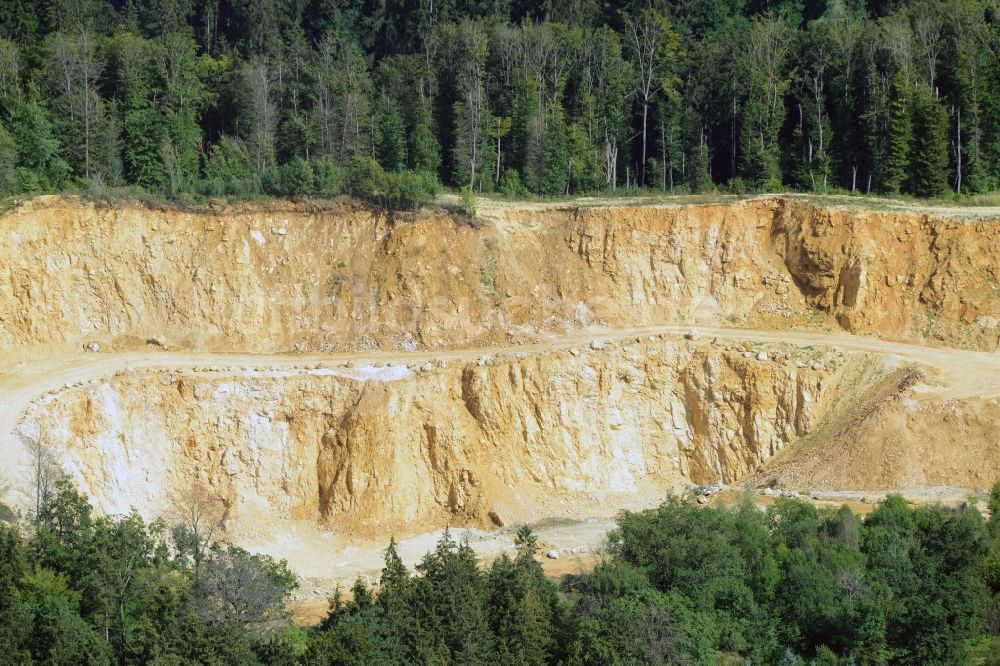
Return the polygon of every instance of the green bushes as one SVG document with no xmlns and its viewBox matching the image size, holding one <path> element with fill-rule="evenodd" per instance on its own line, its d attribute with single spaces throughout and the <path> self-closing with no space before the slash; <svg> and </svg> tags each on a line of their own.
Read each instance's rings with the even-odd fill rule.
<svg viewBox="0 0 1000 666">
<path fill-rule="evenodd" d="M 373 158 L 362 156 L 354 159 L 348 168 L 345 186 L 345 193 L 365 201 L 375 202 L 381 197 L 385 190 L 386 184 L 386 173 Z"/>
<path fill-rule="evenodd" d="M 276 182 L 272 184 L 273 192 L 285 197 L 296 197 L 309 196 L 316 193 L 316 179 L 313 167 L 310 163 L 300 157 L 295 157 L 289 162 L 275 170 L 274 178 Z"/>
<path fill-rule="evenodd" d="M 623 514 L 609 539 L 611 557 L 588 574 L 565 576 L 559 598 L 534 563 L 534 536 L 522 529 L 516 559 L 501 558 L 485 568 L 477 566 L 472 552 L 445 537 L 411 577 L 390 546 L 379 594 L 357 585 L 355 602 L 335 604 L 314 645 L 316 659 L 327 662 L 363 636 L 369 663 L 482 663 L 489 654 L 497 663 L 590 665 L 621 664 L 810 664 L 840 666 L 851 664 L 963 664 L 969 640 L 977 637 L 986 599 L 979 567 L 987 553 L 985 524 L 974 509 L 913 508 L 891 496 L 863 523 L 848 509 L 821 510 L 800 501 L 783 500 L 764 513 L 747 501 L 735 509 L 704 507 L 674 498 L 654 510 Z M 473 644 L 448 638 L 461 626 Z"/>
<path fill-rule="evenodd" d="M 240 141 L 224 137 L 210 152 L 205 165 L 206 177 L 202 186 L 202 193 L 209 196 L 223 196 L 239 198 L 258 196 L 264 194 L 290 198 L 317 196 L 330 197 L 345 195 L 391 210 L 411 210 L 431 204 L 439 191 L 438 181 L 432 173 L 407 171 L 387 172 L 371 157 L 357 157 L 345 171 L 326 155 L 308 161 L 298 156 L 269 171 L 262 183 L 257 177 L 250 154 Z"/>
<path fill-rule="evenodd" d="M 346 175 L 345 193 L 366 202 L 382 206 L 390 210 L 410 210 L 430 204 L 434 199 L 438 190 L 436 178 L 431 174 L 406 171 L 394 172 L 385 172 L 374 159 L 367 157 L 358 157 L 352 163 Z"/>
<path fill-rule="evenodd" d="M 223 136 L 220 141 L 212 147 L 204 167 L 205 177 L 203 184 L 203 190 L 205 194 L 216 196 L 232 196 L 237 197 L 259 194 L 261 190 L 249 153 L 241 141 Z"/>
<path fill-rule="evenodd" d="M 265 658 L 278 644 L 284 647 L 283 663 L 293 663 L 285 603 L 296 581 L 284 563 L 230 546 L 212 543 L 201 560 L 192 560 L 166 533 L 166 526 L 160 521 L 147 525 L 134 513 L 117 517 L 97 517 L 64 477 L 58 478 L 50 492 L 45 493 L 36 519 L 32 520 L 30 540 L 14 526 L 0 525 L 0 663 L 105 666 L 121 663 L 147 664 L 228 663 L 250 664 L 279 663 Z M 187 529 L 177 524 L 174 535 Z M 212 519 L 203 514 L 199 521 Z"/>
<path fill-rule="evenodd" d="M 900 497 L 889 497 L 863 522 L 846 507 L 836 511 L 783 499 L 764 513 L 747 501 L 735 508 L 715 508 L 673 498 L 654 510 L 622 514 L 609 540 L 609 555 L 592 572 L 564 576 L 558 587 L 545 576 L 537 558 L 538 540 L 527 527 L 517 529 L 514 552 L 484 566 L 466 543 L 456 543 L 448 532 L 411 572 L 390 542 L 378 588 L 356 582 L 351 602 L 334 595 L 327 618 L 310 631 L 287 627 L 284 603 L 296 580 L 285 564 L 235 547 L 209 543 L 187 525 L 145 524 L 136 514 L 115 518 L 98 517 L 63 478 L 46 497 L 31 539 L 0 523 L 0 663 L 83 663 L 398 664 L 405 663 L 597 666 L 652 664 L 785 664 L 831 666 L 854 664 L 953 665 L 976 656 L 991 665 L 1000 639 L 1000 528 L 995 520 L 985 523 L 975 509 L 911 508 Z M 991 510 L 1000 507 L 1000 484 L 989 501 Z"/>
<path fill-rule="evenodd" d="M 437 185 L 436 180 L 432 175 L 403 171 L 401 172 L 392 172 L 385 175 L 386 181 L 384 203 L 385 207 L 391 210 L 412 210 L 432 203 L 437 193 Z"/>
<path fill-rule="evenodd" d="M 460 200 L 459 207 L 460 212 L 466 217 L 470 219 L 475 219 L 476 215 L 476 200 L 475 195 L 470 187 L 463 187 L 459 193 Z"/>
<path fill-rule="evenodd" d="M 977 511 L 909 507 L 900 497 L 890 497 L 862 524 L 846 507 L 838 512 L 822 511 L 798 501 L 782 500 L 764 515 L 747 504 L 734 510 L 701 507 L 672 499 L 656 510 L 622 516 L 611 542 L 614 556 L 647 575 L 652 586 L 662 593 L 679 594 L 704 621 L 712 623 L 717 648 L 749 656 L 754 664 L 783 663 L 787 652 L 832 663 L 883 663 L 890 654 L 892 664 L 962 664 L 968 640 L 975 637 L 986 599 L 979 567 L 987 556 L 986 528 Z"/>
<path fill-rule="evenodd" d="M 329 156 L 320 156 L 312 160 L 315 194 L 325 197 L 332 197 L 340 195 L 344 191 L 345 177 L 345 171 Z"/>
<path fill-rule="evenodd" d="M 511 198 L 528 196 L 529 192 L 527 188 L 522 181 L 519 172 L 515 169 L 507 169 L 504 172 L 500 182 L 500 189 L 503 194 Z"/>
</svg>

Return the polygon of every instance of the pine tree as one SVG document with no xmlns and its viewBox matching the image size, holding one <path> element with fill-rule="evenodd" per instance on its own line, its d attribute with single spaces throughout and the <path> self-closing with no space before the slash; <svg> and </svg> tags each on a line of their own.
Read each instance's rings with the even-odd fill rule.
<svg viewBox="0 0 1000 666">
<path fill-rule="evenodd" d="M 878 71 L 874 61 L 869 58 L 864 70 L 863 98 L 858 102 L 862 110 L 860 120 L 860 131 L 855 132 L 859 143 L 854 147 L 860 158 L 858 189 L 869 194 L 873 189 L 885 191 L 884 175 L 888 150 L 890 108 L 889 90 L 885 80 Z"/>
<path fill-rule="evenodd" d="M 381 573 L 379 601 L 388 596 L 403 594 L 406 590 L 410 579 L 408 572 L 398 553 L 397 542 L 393 536 L 385 554 L 385 563 Z"/>
<path fill-rule="evenodd" d="M 882 172 L 882 190 L 891 193 L 899 193 L 907 181 L 910 170 L 910 157 L 913 132 L 910 101 L 907 88 L 900 78 L 896 83 L 894 96 L 891 103 L 885 161 Z"/>
<path fill-rule="evenodd" d="M 14 139 L 4 126 L 0 123 L 0 197 L 14 192 L 17 188 L 18 181 L 16 169 L 16 161 L 17 155 L 16 146 Z"/>
<path fill-rule="evenodd" d="M 70 175 L 70 165 L 62 158 L 62 147 L 55 134 L 54 127 L 40 101 L 41 94 L 32 83 L 23 99 L 15 105 L 10 128 L 17 147 L 18 159 L 19 186 L 22 191 L 36 192 L 62 186 Z"/>
<path fill-rule="evenodd" d="M 406 131 L 402 117 L 395 101 L 384 94 L 379 103 L 380 119 L 376 124 L 379 129 L 380 138 L 377 147 L 377 153 L 378 159 L 383 168 L 388 171 L 400 171 L 406 167 L 407 159 Z"/>
<path fill-rule="evenodd" d="M 32 622 L 30 610 L 23 604 L 17 589 L 24 577 L 28 573 L 27 554 L 21 543 L 19 534 L 13 529 L 0 524 L 0 649 L 5 663 L 30 663 L 30 656 L 26 650 L 27 643 L 32 633 Z"/>
<path fill-rule="evenodd" d="M 914 195 L 927 197 L 943 195 L 948 189 L 949 173 L 948 163 L 947 122 L 947 113 L 942 103 L 934 98 L 930 90 L 920 87 L 914 95 L 913 114 L 913 137 L 911 146 L 910 169 L 910 190 Z"/>
<path fill-rule="evenodd" d="M 688 166 L 688 181 L 689 187 L 692 193 L 698 193 L 708 191 L 712 186 L 711 176 L 709 172 L 709 153 L 708 148 L 702 137 L 697 145 L 692 146 L 691 157 Z"/>
<path fill-rule="evenodd" d="M 422 105 L 418 105 L 418 109 L 415 114 L 414 125 L 409 137 L 408 157 L 410 169 L 431 174 L 437 173 L 441 163 L 441 152 L 440 145 L 432 130 L 429 111 Z"/>
<path fill-rule="evenodd" d="M 550 112 L 545 124 L 542 161 L 542 177 L 538 192 L 543 194 L 552 195 L 560 195 L 567 194 L 570 160 L 567 131 L 561 107 L 557 105 Z"/>
</svg>

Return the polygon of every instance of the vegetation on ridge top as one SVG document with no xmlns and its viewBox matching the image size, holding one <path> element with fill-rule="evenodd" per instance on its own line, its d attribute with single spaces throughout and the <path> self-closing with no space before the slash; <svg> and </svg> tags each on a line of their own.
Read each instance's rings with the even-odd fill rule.
<svg viewBox="0 0 1000 666">
<path fill-rule="evenodd" d="M 439 183 L 480 193 L 557 195 L 610 192 L 622 188 L 699 192 L 719 187 L 734 193 L 780 189 L 896 193 L 931 196 L 988 192 L 1000 183 L 1000 14 L 993 0 L 729 0 L 718 2 L 560 0 L 503 2 L 364 3 L 357 0 L 45 0 L 0 0 L 0 193 L 90 190 L 131 185 L 170 198 L 352 195 L 392 208 L 412 208 L 431 200 Z"/>
</svg>

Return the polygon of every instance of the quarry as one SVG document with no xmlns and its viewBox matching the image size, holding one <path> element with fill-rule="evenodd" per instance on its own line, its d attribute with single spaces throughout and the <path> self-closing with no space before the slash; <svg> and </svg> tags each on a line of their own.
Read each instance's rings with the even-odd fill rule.
<svg viewBox="0 0 1000 666">
<path fill-rule="evenodd" d="M 42 443 L 101 513 L 136 511 L 147 521 L 165 515 L 177 490 L 197 482 L 223 501 L 226 539 L 280 557 L 321 588 L 375 570 L 389 534 L 409 539 L 415 560 L 426 535 L 447 526 L 463 530 L 484 557 L 502 546 L 505 529 L 530 522 L 564 548 L 599 543 L 617 510 L 652 506 L 692 485 L 810 493 L 950 492 L 959 498 L 1000 478 L 1000 355 L 1000 214 L 782 196 L 686 203 L 617 200 L 540 203 L 481 202 L 475 221 L 443 209 L 394 214 L 349 203 L 212 204 L 195 211 L 44 196 L 15 205 L 0 216 L 0 444 L 6 475 L 17 481 L 30 466 L 29 443 Z"/>
</svg>

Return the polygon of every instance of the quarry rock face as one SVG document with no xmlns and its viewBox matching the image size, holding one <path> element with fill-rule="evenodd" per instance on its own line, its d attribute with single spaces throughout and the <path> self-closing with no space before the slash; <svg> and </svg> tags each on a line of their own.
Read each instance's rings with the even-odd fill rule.
<svg viewBox="0 0 1000 666">
<path fill-rule="evenodd" d="M 998 396 L 936 396 L 934 371 L 913 379 L 906 361 L 859 343 L 847 353 L 813 341 L 812 334 L 849 334 L 953 349 L 993 351 L 1000 335 L 999 222 L 934 218 L 918 212 L 822 208 L 797 199 L 769 198 L 690 206 L 491 206 L 477 226 L 459 223 L 444 211 L 390 215 L 349 204 L 230 206 L 202 212 L 102 206 L 69 199 L 38 198 L 3 214 L 0 258 L 0 360 L 10 372 L 9 427 L 55 448 L 65 469 L 102 511 L 119 514 L 134 507 L 148 519 L 163 514 L 177 489 L 198 481 L 225 500 L 230 534 L 264 535 L 290 520 L 357 533 L 405 532 L 456 523 L 493 527 L 550 516 L 607 515 L 637 497 L 647 504 L 691 484 L 792 482 L 817 487 L 977 482 L 997 468 L 988 435 L 1000 417 L 987 401 Z M 929 447 L 944 413 L 949 415 L 948 451 Z M 790 344 L 770 342 L 761 331 L 803 331 Z M 49 374 L 62 379 L 34 396 L 28 388 Z M 653 330 L 667 323 L 680 327 L 672 336 Z M 726 328 L 755 332 L 753 342 Z M 920 385 L 931 393 L 915 402 Z M 86 382 L 73 372 L 88 367 Z"/>
<path fill-rule="evenodd" d="M 99 208 L 93 204 L 43 198 L 23 205 L 4 215 L 0 259 L 0 354 L 25 359 L 42 352 L 76 350 L 93 343 L 106 350 L 134 349 L 168 337 L 173 350 L 254 352 L 436 349 L 513 343 L 591 325 L 630 326 L 668 322 L 702 322 L 782 328 L 802 323 L 807 315 L 828 319 L 851 332 L 993 350 L 1000 338 L 997 255 L 1000 230 L 993 222 L 940 220 L 913 213 L 826 209 L 779 199 L 680 207 L 565 207 L 536 211 L 502 210 L 494 222 L 474 229 L 444 214 L 390 215 L 345 205 L 325 209 L 276 205 L 268 210 L 237 206 L 217 213 L 158 211 L 139 207 Z"/>
<path fill-rule="evenodd" d="M 793 362 L 763 365 L 734 353 L 667 341 L 612 344 L 603 352 L 574 357 L 560 351 L 498 360 L 488 365 L 454 364 L 443 370 L 385 380 L 365 380 L 313 371 L 248 376 L 224 372 L 131 372 L 62 392 L 31 409 L 20 426 L 26 433 L 42 433 L 61 451 L 74 479 L 105 513 L 124 513 L 134 507 L 151 519 L 167 509 L 171 490 L 198 480 L 226 500 L 231 523 L 262 526 L 286 520 L 308 519 L 356 529 L 397 529 L 452 520 L 488 525 L 491 511 L 518 519 L 544 514 L 552 497 L 591 500 L 633 494 L 651 485 L 677 491 L 690 480 L 700 483 L 733 482 L 812 429 L 824 415 L 843 370 L 798 368 Z"/>
</svg>

